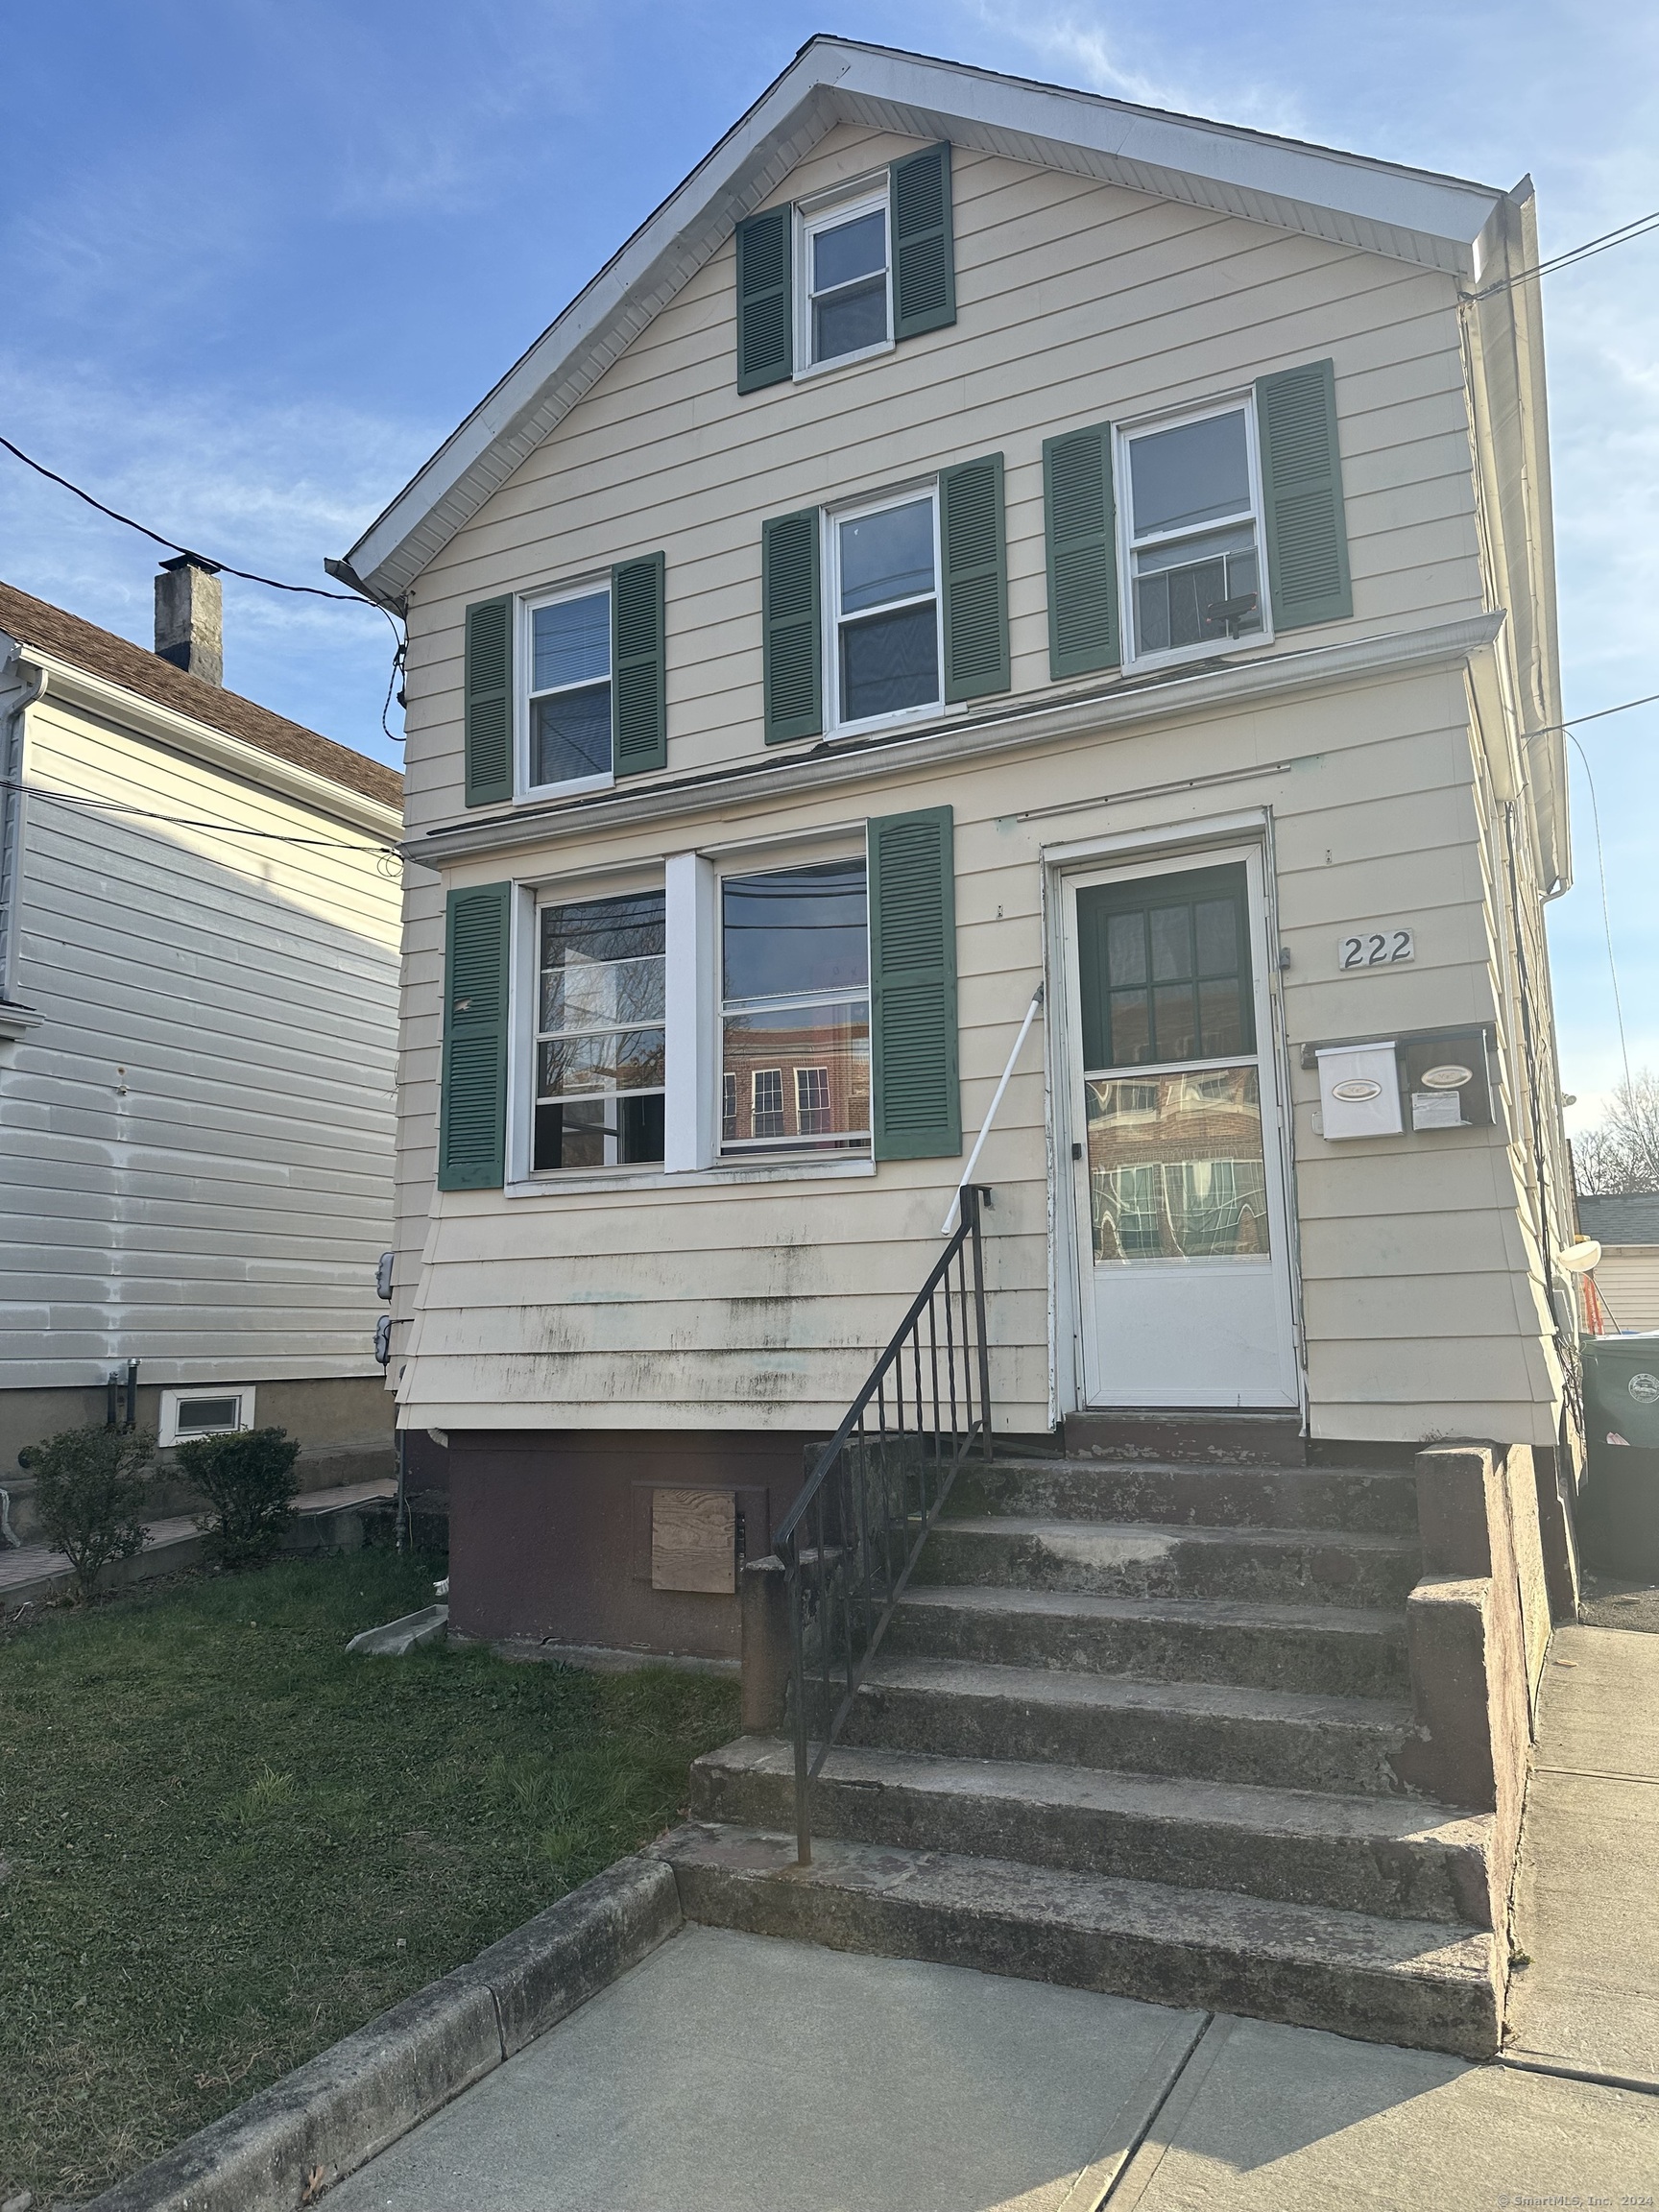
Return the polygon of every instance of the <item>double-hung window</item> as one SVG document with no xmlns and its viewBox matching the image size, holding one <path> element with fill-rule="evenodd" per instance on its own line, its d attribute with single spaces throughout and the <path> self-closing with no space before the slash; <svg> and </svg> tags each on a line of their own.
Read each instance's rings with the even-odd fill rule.
<svg viewBox="0 0 1659 2212">
<path fill-rule="evenodd" d="M 532 789 L 584 787 L 608 782 L 613 774 L 612 617 L 610 586 L 579 588 L 529 605 L 528 615 L 527 786 Z"/>
<path fill-rule="evenodd" d="M 869 954 L 865 862 L 862 856 L 760 873 L 726 874 L 720 884 L 722 1152 L 728 1155 L 788 1150 L 868 1151 L 871 1126 Z"/>
<path fill-rule="evenodd" d="M 1118 480 L 1125 539 L 1128 629 L 1134 661 L 1203 655 L 1243 636 L 1265 637 L 1268 627 L 1263 602 L 1260 483 L 1252 407 L 1244 400 L 1185 420 L 1118 432 Z"/>
<path fill-rule="evenodd" d="M 808 368 L 853 359 L 885 349 L 891 342 L 891 302 L 888 204 L 885 189 L 854 202 L 844 201 L 819 213 L 801 212 L 801 236 L 797 361 Z"/>
<path fill-rule="evenodd" d="M 909 710 L 938 709 L 942 699 L 937 494 L 932 489 L 835 517 L 830 518 L 835 718 L 837 725 L 860 724 Z"/>
<path fill-rule="evenodd" d="M 661 1163 L 664 1156 L 664 893 L 657 891 L 540 907 L 537 917 L 538 954 L 533 1166 L 536 1171 Z"/>
</svg>

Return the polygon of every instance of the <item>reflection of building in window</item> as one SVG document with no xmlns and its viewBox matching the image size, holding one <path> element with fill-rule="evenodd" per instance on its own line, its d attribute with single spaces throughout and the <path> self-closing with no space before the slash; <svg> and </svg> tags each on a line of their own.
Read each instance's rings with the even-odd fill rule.
<svg viewBox="0 0 1659 2212">
<path fill-rule="evenodd" d="M 664 896 L 659 891 L 548 907 L 540 910 L 533 1166 L 536 1171 L 662 1162 L 664 1154 Z"/>
<path fill-rule="evenodd" d="M 722 1147 L 731 1154 L 757 1146 L 867 1150 L 870 1125 L 870 1055 L 865 866 L 860 858 L 724 879 L 722 886 Z"/>
<path fill-rule="evenodd" d="M 1092 1081 L 1087 1086 L 1091 1205 L 1096 1260 L 1231 1258 L 1259 1255 L 1270 1249 L 1257 1070 L 1237 1068 L 1147 1082 Z M 1152 1093 L 1152 1112 L 1142 1101 Z"/>
<path fill-rule="evenodd" d="M 830 1099 L 830 1070 L 827 1066 L 807 1066 L 795 1069 L 797 1129 L 802 1136 L 828 1134 L 833 1126 Z"/>
<path fill-rule="evenodd" d="M 782 1101 L 782 1071 L 776 1068 L 752 1070 L 752 1135 L 757 1138 L 779 1138 L 785 1134 Z"/>
</svg>

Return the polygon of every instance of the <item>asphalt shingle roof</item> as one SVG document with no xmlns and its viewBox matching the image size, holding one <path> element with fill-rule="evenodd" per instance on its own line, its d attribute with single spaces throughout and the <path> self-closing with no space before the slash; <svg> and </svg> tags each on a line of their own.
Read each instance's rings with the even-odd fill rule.
<svg viewBox="0 0 1659 2212">
<path fill-rule="evenodd" d="M 404 781 L 399 773 L 233 692 L 190 674 L 126 639 L 0 582 L 0 629 L 25 646 L 32 645 L 157 704 L 401 812 Z"/>
<path fill-rule="evenodd" d="M 1581 1233 L 1607 1245 L 1659 1245 L 1659 1194 L 1609 1194 L 1578 1197 L 1576 1202 Z"/>
</svg>

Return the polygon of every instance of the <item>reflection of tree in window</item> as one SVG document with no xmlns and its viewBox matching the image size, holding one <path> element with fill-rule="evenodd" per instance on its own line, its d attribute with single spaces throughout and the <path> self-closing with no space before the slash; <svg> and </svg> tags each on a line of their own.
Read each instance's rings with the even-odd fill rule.
<svg viewBox="0 0 1659 2212">
<path fill-rule="evenodd" d="M 1223 1259 L 1262 1255 L 1269 1249 L 1258 1070 L 1250 1067 L 1161 1078 L 1154 1084 L 1092 1079 L 1086 1086 L 1090 1196 L 1095 1259 L 1100 1262 L 1144 1259 Z M 1148 1114 L 1137 1101 L 1147 1090 L 1156 1093 L 1156 1108 Z"/>
<path fill-rule="evenodd" d="M 661 1162 L 664 1156 L 663 992 L 664 897 L 658 892 L 541 908 L 540 916 L 533 1167 L 538 1170 Z"/>
</svg>

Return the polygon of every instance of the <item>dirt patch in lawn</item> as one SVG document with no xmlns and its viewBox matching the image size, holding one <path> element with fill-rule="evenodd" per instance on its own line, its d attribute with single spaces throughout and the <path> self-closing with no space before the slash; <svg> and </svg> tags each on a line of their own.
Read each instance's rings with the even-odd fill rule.
<svg viewBox="0 0 1659 2212">
<path fill-rule="evenodd" d="M 398 1661 L 347 1659 L 348 1636 L 431 1601 L 430 1563 L 373 1551 L 233 1576 L 193 1578 L 0 1634 L 0 2199 L 26 2186 L 40 2200 L 91 2195 L 410 1992 L 458 1964 L 677 1817 L 691 1758 L 736 1731 L 735 1684 L 660 1670 L 610 1676 L 506 1664 L 487 1650 L 428 1650 Z"/>
</svg>

